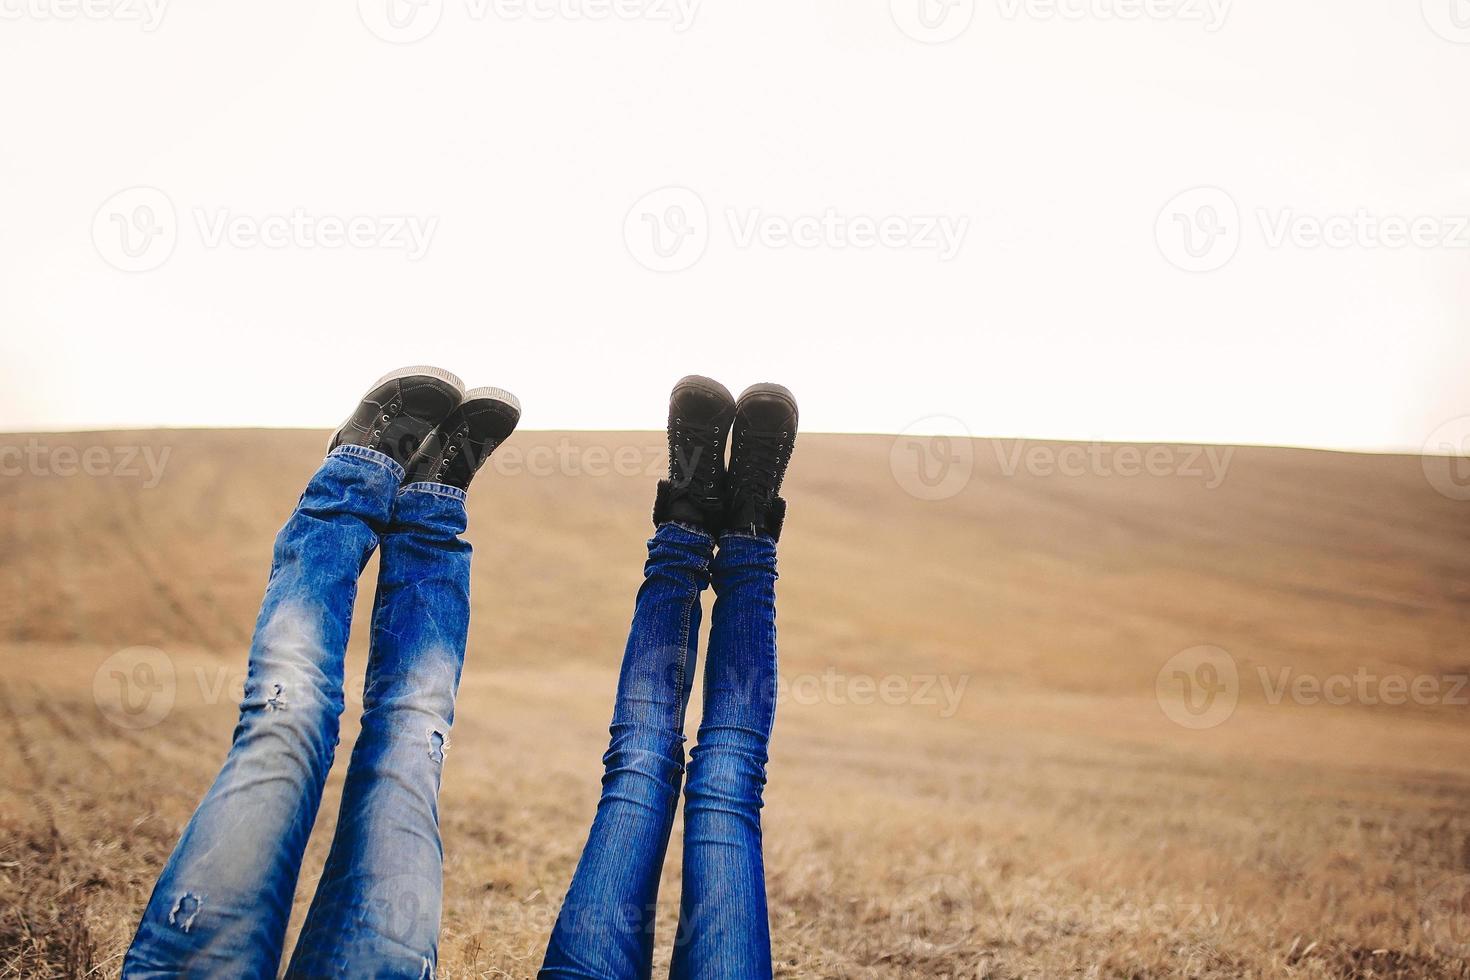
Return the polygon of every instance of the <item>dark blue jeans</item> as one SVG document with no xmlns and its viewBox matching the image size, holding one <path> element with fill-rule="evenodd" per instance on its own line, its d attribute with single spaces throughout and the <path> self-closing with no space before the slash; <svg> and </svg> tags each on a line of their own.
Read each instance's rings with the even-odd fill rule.
<svg viewBox="0 0 1470 980">
<path fill-rule="evenodd" d="M 660 874 L 684 775 L 684 719 L 695 667 L 701 592 L 712 583 L 716 594 L 704 680 L 703 716 L 685 787 L 685 839 L 681 911 L 671 973 L 674 978 L 769 978 L 772 969 L 759 818 L 776 697 L 775 544 L 769 537 L 729 532 L 720 538 L 718 554 L 708 534 L 667 523 L 652 537 L 619 679 L 601 797 L 593 825 L 550 940 L 541 978 L 645 978 L 651 975 L 654 919 Z"/>
<path fill-rule="evenodd" d="M 382 549 L 362 725 L 346 778 L 336 836 L 288 974 L 307 976 L 432 976 L 437 961 L 442 865 L 436 801 L 467 635 L 470 547 L 459 538 L 466 525 L 463 490 L 426 482 L 400 488 L 404 470 L 388 456 L 351 445 L 334 450 L 313 478 L 276 541 L 272 570 L 251 648 L 245 695 L 225 765 L 188 824 L 158 881 L 123 966 L 124 977 L 217 976 L 275 978 L 302 857 L 336 748 L 343 698 L 343 661 L 359 574 L 376 546 Z"/>
</svg>

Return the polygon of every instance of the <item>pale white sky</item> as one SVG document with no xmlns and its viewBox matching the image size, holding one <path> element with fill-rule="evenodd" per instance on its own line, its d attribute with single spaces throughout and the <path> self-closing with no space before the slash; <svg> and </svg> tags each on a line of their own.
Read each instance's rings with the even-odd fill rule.
<svg viewBox="0 0 1470 980">
<path fill-rule="evenodd" d="M 669 384 L 685 372 L 711 373 L 733 387 L 773 379 L 796 390 L 807 430 L 893 431 L 952 415 L 977 435 L 1417 449 L 1440 424 L 1470 412 L 1470 133 L 1462 105 L 1470 84 L 1470 5 L 1463 0 L 1295 2 L 1196 0 L 378 0 L 311 5 L 294 0 L 0 0 L 0 430 L 175 426 L 332 426 L 382 370 L 426 360 L 519 393 L 533 428 L 657 428 Z"/>
</svg>

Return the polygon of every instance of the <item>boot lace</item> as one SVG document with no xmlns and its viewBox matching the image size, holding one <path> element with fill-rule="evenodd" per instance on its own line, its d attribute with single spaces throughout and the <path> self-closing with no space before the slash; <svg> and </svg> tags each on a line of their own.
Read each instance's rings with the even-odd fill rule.
<svg viewBox="0 0 1470 980">
<path fill-rule="evenodd" d="M 719 423 L 699 423 L 676 417 L 674 421 L 674 437 L 670 443 L 670 468 L 671 480 L 676 490 L 685 494 L 708 500 L 717 499 L 719 491 L 719 473 L 723 431 Z"/>
<path fill-rule="evenodd" d="M 743 496 L 766 503 L 778 494 L 791 449 L 790 431 L 770 431 L 746 430 L 737 436 L 736 451 L 741 454 L 742 465 L 731 477 L 731 488 L 734 496 Z"/>
</svg>

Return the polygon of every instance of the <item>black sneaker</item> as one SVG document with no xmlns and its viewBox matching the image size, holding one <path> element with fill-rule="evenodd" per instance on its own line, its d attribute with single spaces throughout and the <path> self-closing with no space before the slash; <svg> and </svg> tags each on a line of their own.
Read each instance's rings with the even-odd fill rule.
<svg viewBox="0 0 1470 980">
<path fill-rule="evenodd" d="M 363 398 L 355 411 L 330 438 L 328 451 L 343 445 L 354 445 L 378 450 L 405 466 L 435 427 L 462 401 L 464 391 L 463 381 L 450 372 L 432 366 L 412 366 L 391 372 L 378 380 Z"/>
<path fill-rule="evenodd" d="M 671 393 L 668 421 L 669 477 L 658 484 L 653 516 L 655 527 L 670 522 L 688 524 L 718 535 L 722 525 L 725 478 L 725 448 L 735 410 L 734 400 L 726 387 L 711 379 L 692 374 L 678 382 Z"/>
<path fill-rule="evenodd" d="M 462 402 L 429 435 L 408 466 L 404 483 L 427 482 L 443 483 L 466 491 L 475 474 L 500 444 L 513 433 L 521 417 L 521 406 L 516 396 L 500 388 L 481 387 L 466 391 Z"/>
<path fill-rule="evenodd" d="M 765 533 L 775 540 L 779 540 L 787 505 L 779 492 L 794 446 L 798 425 L 798 410 L 795 398 L 787 388 L 776 384 L 756 384 L 742 392 L 736 407 L 727 485 L 725 520 L 726 529 Z"/>
</svg>

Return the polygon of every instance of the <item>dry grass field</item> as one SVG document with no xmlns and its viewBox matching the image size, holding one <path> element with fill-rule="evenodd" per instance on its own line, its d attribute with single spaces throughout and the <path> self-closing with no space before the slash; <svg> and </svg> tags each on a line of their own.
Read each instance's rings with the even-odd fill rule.
<svg viewBox="0 0 1470 980">
<path fill-rule="evenodd" d="M 1012 443 L 973 442 L 974 474 L 955 497 L 920 500 L 891 437 L 804 436 L 792 472 L 779 601 L 783 681 L 764 821 L 778 976 L 807 978 L 984 977 L 1470 977 L 1470 722 L 1458 679 L 1470 673 L 1470 506 L 1435 492 L 1416 458 L 1240 448 L 1218 486 L 1192 475 L 1065 475 L 1040 464 L 1011 469 Z M 158 869 L 225 754 L 272 540 L 320 455 L 320 432 L 160 432 L 0 437 L 41 462 L 0 478 L 0 977 L 113 976 Z M 511 441 L 521 454 L 472 490 L 470 538 L 476 549 L 471 643 L 442 799 L 447 871 L 441 977 L 532 977 L 594 809 L 617 664 L 640 574 L 659 434 L 531 432 Z M 171 706 L 160 718 L 122 714 L 107 658 L 134 647 L 156 648 Z M 297 914 L 304 910 L 327 850 L 354 720 L 350 702 L 342 747 L 301 878 Z M 1239 703 L 1212 728 L 1179 725 L 1182 662 L 1184 675 Z M 663 889 L 659 965 L 666 966 L 679 885 L 678 826 Z M 1239 684 L 1172 657 L 1205 644 L 1227 651 Z M 127 446 L 168 453 L 160 480 L 122 465 Z M 94 475 L 70 474 L 60 447 L 94 448 Z M 367 650 L 357 631 L 348 668 L 360 678 Z"/>
</svg>

